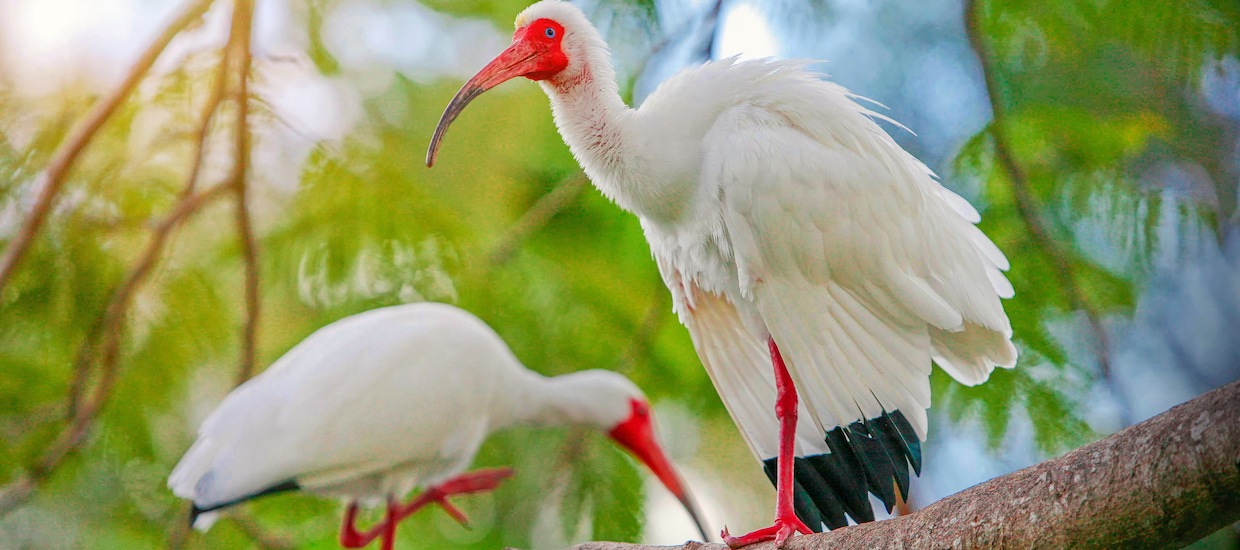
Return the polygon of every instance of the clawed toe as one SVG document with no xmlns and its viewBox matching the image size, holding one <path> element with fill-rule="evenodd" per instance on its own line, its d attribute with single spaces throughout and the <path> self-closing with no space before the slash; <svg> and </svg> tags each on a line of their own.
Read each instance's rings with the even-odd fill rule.
<svg viewBox="0 0 1240 550">
<path fill-rule="evenodd" d="M 774 540 L 778 548 L 782 548 L 788 539 L 795 533 L 808 534 L 812 532 L 795 516 L 791 518 L 777 518 L 773 526 L 760 529 L 739 537 L 732 537 L 726 526 L 721 533 L 723 542 L 734 549 L 756 543 Z"/>
</svg>

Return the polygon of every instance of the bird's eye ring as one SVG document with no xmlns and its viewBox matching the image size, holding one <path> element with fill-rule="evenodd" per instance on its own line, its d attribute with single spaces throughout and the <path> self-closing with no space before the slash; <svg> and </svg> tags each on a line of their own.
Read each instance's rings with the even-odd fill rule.
<svg viewBox="0 0 1240 550">
<path fill-rule="evenodd" d="M 546 27 L 548 28 L 545 28 L 544 33 L 547 38 L 553 38 L 556 36 L 556 32 L 554 28 L 550 27 Z"/>
</svg>

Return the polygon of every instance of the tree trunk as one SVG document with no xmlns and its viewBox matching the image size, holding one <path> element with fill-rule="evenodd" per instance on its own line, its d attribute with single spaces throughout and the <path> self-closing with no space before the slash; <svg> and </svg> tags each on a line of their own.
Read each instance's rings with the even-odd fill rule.
<svg viewBox="0 0 1240 550">
<path fill-rule="evenodd" d="M 1240 380 L 1208 393 L 1146 421 L 1064 455 L 978 485 L 944 499 L 910 515 L 839 529 L 828 533 L 792 537 L 785 546 L 787 550 L 966 549 L 1026 549 L 1073 548 L 1175 549 L 1185 546 L 1240 519 Z M 606 542 L 580 544 L 574 550 L 650 550 L 658 547 Z M 679 548 L 686 550 L 721 550 L 723 545 L 691 542 Z M 771 542 L 749 547 L 753 550 L 773 550 Z"/>
</svg>

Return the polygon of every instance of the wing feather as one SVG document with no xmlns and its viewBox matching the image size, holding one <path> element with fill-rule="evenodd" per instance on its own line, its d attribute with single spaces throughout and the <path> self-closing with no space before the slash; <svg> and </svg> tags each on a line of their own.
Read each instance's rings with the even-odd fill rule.
<svg viewBox="0 0 1240 550">
<path fill-rule="evenodd" d="M 784 354 L 798 388 L 820 431 L 898 411 L 904 412 L 918 437 L 925 438 L 930 400 L 929 375 L 933 359 L 964 384 L 980 383 L 995 366 L 1011 366 L 1015 361 L 1010 324 L 999 300 L 1014 293 L 1002 271 L 1010 266 L 1003 253 L 974 225 L 981 217 L 967 201 L 938 184 L 925 166 L 898 147 L 857 105 L 826 84 L 804 80 L 792 85 L 822 86 L 812 91 L 822 105 L 743 105 L 722 115 L 707 138 L 704 181 L 721 189 L 723 222 L 731 243 L 743 296 L 751 297 L 766 326 Z M 820 110 L 808 115 L 793 108 Z"/>
<path fill-rule="evenodd" d="M 482 354 L 494 352 L 482 337 L 461 331 L 461 323 L 475 323 L 484 334 L 491 334 L 479 320 L 463 313 L 443 314 L 448 305 L 414 304 L 373 310 L 324 327 L 293 348 L 266 371 L 229 394 L 199 429 L 199 438 L 168 480 L 175 493 L 204 507 L 243 498 L 278 483 L 295 480 L 308 489 L 396 468 L 414 475 L 436 475 L 471 456 L 485 434 L 489 400 L 496 376 L 469 367 L 486 363 L 486 356 L 456 358 L 458 354 Z M 387 491 L 407 491 L 409 480 L 401 480 L 402 487 L 383 487 Z M 453 434 L 469 434 L 465 441 Z"/>
<path fill-rule="evenodd" d="M 682 281 L 679 274 L 660 261 L 661 270 L 678 303 L 678 311 L 681 321 L 688 329 L 696 350 L 718 393 L 750 449 L 760 461 L 777 457 L 779 425 L 774 413 L 776 393 L 773 370 L 766 344 L 745 327 L 735 307 L 720 295 L 703 291 L 691 282 Z M 828 449 L 821 434 L 812 423 L 803 422 L 798 424 L 797 455 L 804 456 L 825 453 Z M 803 417 L 811 416 L 805 405 L 801 403 L 799 414 Z"/>
</svg>

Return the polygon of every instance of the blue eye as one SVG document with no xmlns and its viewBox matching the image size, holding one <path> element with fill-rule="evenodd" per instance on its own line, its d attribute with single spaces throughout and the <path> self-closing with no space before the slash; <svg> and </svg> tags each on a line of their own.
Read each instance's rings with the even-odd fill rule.
<svg viewBox="0 0 1240 550">
<path fill-rule="evenodd" d="M 550 27 L 547 27 L 544 32 L 545 36 L 548 38 L 553 38 L 556 36 L 556 32 L 554 28 Z"/>
</svg>

